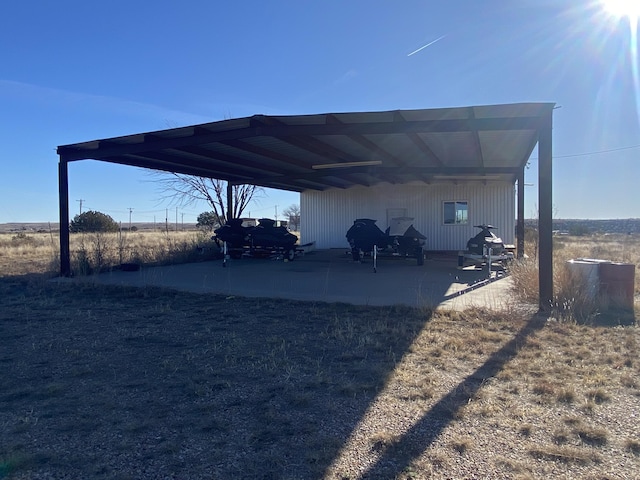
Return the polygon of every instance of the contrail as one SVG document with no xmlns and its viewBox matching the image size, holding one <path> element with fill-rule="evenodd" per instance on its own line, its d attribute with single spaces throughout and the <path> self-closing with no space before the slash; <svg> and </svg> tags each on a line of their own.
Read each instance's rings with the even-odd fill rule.
<svg viewBox="0 0 640 480">
<path fill-rule="evenodd" d="M 407 56 L 411 56 L 432 45 L 446 37 L 446 34 L 445 34 L 427 44 L 408 54 Z"/>
</svg>

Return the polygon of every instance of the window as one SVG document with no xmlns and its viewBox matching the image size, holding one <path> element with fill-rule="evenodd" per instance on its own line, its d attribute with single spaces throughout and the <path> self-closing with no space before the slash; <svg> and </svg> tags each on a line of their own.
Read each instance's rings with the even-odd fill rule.
<svg viewBox="0 0 640 480">
<path fill-rule="evenodd" d="M 468 202 L 464 201 L 445 201 L 443 204 L 443 223 L 450 225 L 463 225 L 468 223 Z"/>
</svg>

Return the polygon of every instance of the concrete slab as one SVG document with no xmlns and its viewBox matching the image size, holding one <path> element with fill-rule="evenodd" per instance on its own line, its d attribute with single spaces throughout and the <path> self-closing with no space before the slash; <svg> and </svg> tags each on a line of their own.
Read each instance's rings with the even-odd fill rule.
<svg viewBox="0 0 640 480">
<path fill-rule="evenodd" d="M 238 260 L 229 260 L 225 268 L 221 260 L 215 261 L 157 267 L 144 267 L 134 272 L 116 271 L 84 278 L 94 283 L 130 286 L 154 286 L 200 293 L 212 293 L 230 296 L 281 298 L 306 301 L 339 302 L 361 305 L 404 305 L 434 309 L 464 310 L 471 307 L 506 308 L 512 303 L 509 277 L 499 276 L 494 271 L 489 278 L 487 270 L 457 269 L 457 258 L 437 257 L 426 259 L 423 266 L 418 266 L 415 259 L 402 259 L 395 257 L 379 257 L 376 274 L 371 259 L 361 262 L 354 262 L 344 249 L 314 251 L 289 262 L 278 259 L 245 258 Z"/>
</svg>

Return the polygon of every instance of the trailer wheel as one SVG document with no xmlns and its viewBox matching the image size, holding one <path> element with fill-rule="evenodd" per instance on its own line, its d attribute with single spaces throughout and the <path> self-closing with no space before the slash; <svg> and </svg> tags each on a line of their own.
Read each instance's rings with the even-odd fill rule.
<svg viewBox="0 0 640 480">
<path fill-rule="evenodd" d="M 288 261 L 293 261 L 295 258 L 295 249 L 290 249 L 287 251 L 287 255 L 286 257 Z"/>
<path fill-rule="evenodd" d="M 417 260 L 417 264 L 418 266 L 422 266 L 424 263 L 424 253 L 423 248 L 419 247 L 416 250 Z"/>
</svg>

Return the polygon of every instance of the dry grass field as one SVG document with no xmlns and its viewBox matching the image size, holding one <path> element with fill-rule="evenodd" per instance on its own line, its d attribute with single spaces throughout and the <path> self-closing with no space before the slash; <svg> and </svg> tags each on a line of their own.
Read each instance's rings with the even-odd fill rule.
<svg viewBox="0 0 640 480">
<path fill-rule="evenodd" d="M 50 282 L 51 273 L 37 276 L 56 260 L 46 255 L 47 237 L 44 233 L 39 260 L 16 260 L 10 247 L 0 243 L 2 265 L 9 265 L 0 279 L 0 366 L 0 479 L 102 478 L 107 479 L 230 479 L 431 479 L 495 478 L 534 479 L 561 478 L 610 479 L 637 478 L 640 467 L 640 337 L 635 314 L 591 314 L 579 321 L 569 310 L 553 316 L 525 315 L 519 310 L 496 312 L 476 309 L 452 313 L 397 307 L 370 307 L 191 294 L 148 288 L 142 289 Z M 637 245 L 602 241 L 566 239 L 555 253 L 640 263 Z M 529 267 L 514 272 L 515 295 L 532 282 Z"/>
<path fill-rule="evenodd" d="M 71 234 L 70 244 L 72 271 L 79 275 L 85 275 L 116 267 L 123 263 L 134 262 L 144 264 L 164 264 L 172 262 L 184 262 L 205 260 L 211 258 L 213 243 L 208 234 L 193 230 L 191 231 L 139 231 L 135 232 Z M 59 237 L 57 232 L 41 233 L 23 232 L 0 233 L 0 275 L 4 276 L 40 273 L 55 275 L 59 270 Z"/>
</svg>

